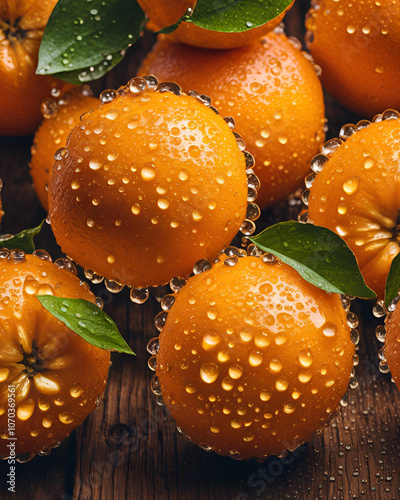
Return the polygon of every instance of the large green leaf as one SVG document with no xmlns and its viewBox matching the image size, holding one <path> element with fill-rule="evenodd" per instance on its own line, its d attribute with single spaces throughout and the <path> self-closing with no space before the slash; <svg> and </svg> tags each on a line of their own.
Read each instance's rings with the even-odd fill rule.
<svg viewBox="0 0 400 500">
<path fill-rule="evenodd" d="M 400 286 L 400 254 L 398 254 L 393 260 L 389 271 L 386 283 L 385 292 L 385 304 L 387 308 L 393 300 L 398 294 Z"/>
<path fill-rule="evenodd" d="M 280 14 L 291 4 L 292 0 L 198 0 L 195 8 L 191 17 L 183 19 L 186 21 L 193 23 L 200 27 L 210 30 L 224 32 L 242 32 L 262 25 L 275 18 Z"/>
<path fill-rule="evenodd" d="M 79 83 L 99 78 L 119 62 L 123 56 L 123 52 L 139 37 L 145 22 L 145 15 L 135 0 L 59 0 L 50 17 L 41 44 L 39 54 L 38 74 L 55 74 L 59 77 L 74 83 Z"/>
<path fill-rule="evenodd" d="M 40 225 L 34 228 L 28 229 L 22 231 L 16 235 L 4 235 L 0 236 L 0 248 L 15 249 L 19 249 L 29 254 L 35 252 L 35 247 L 33 239 L 41 230 L 44 222 L 44 219 Z"/>
<path fill-rule="evenodd" d="M 51 295 L 36 296 L 43 306 L 54 316 L 89 343 L 102 349 L 120 352 L 130 354 L 134 354 L 121 335 L 114 321 L 96 305 L 83 299 L 73 299 L 53 296 Z"/>
<path fill-rule="evenodd" d="M 375 298 L 375 293 L 367 287 L 359 270 L 355 256 L 344 241 L 335 233 L 328 229 L 310 224 L 304 224 L 293 221 L 289 221 L 276 224 L 268 228 L 250 240 L 260 248 L 275 255 L 292 267 L 305 279 L 311 283 L 328 292 L 345 294 L 365 298 Z"/>
</svg>

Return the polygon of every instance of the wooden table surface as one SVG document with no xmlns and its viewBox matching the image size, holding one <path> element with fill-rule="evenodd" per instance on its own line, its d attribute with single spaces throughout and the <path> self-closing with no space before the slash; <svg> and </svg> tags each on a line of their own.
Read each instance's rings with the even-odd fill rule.
<svg viewBox="0 0 400 500">
<path fill-rule="evenodd" d="M 152 320 L 161 307 L 153 297 L 143 306 L 131 304 L 127 291 L 112 296 L 101 284 L 93 289 L 105 302 L 105 310 L 115 321 L 137 356 L 114 355 L 107 388 L 100 407 L 48 457 L 37 457 L 27 464 L 18 465 L 16 473 L 17 494 L 8 494 L 6 484 L 7 464 L 0 463 L 0 498 L 47 499 L 225 499 L 243 500 L 255 498 L 276 499 L 391 499 L 400 498 L 400 436 L 398 431 L 400 396 L 389 375 L 382 375 L 377 368 L 379 344 L 373 331 L 380 322 L 371 315 L 372 303 L 353 302 L 353 309 L 361 318 L 359 353 L 361 362 L 356 372 L 360 387 L 349 391 L 339 416 L 318 436 L 285 459 L 271 457 L 261 464 L 255 461 L 239 462 L 205 452 L 179 434 L 165 409 L 157 405 L 148 385 L 152 374 L 147 366 L 146 342 L 157 334 Z M 37 224 L 45 217 L 31 185 L 28 166 L 32 137 L 0 140 L 0 175 L 4 184 L 2 195 L 5 213 L 2 232 L 14 233 Z M 116 88 L 134 75 L 138 63 L 154 42 L 149 34 L 129 50 L 128 55 L 123 63 L 93 87 L 97 92 L 105 88 Z M 329 137 L 336 136 L 341 125 L 358 120 L 327 96 L 327 112 L 330 123 Z M 302 36 L 304 14 L 307 2 L 298 1 L 286 20 L 287 33 Z M 283 205 L 265 213 L 258 228 L 283 218 L 295 218 L 294 210 Z M 45 247 L 54 257 L 60 253 L 48 225 L 37 239 L 38 247 Z"/>
</svg>

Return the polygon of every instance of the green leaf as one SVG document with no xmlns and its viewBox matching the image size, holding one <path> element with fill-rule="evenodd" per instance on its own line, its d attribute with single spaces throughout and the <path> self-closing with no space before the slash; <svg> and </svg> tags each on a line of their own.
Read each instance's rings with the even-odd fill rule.
<svg viewBox="0 0 400 500">
<path fill-rule="evenodd" d="M 140 35 L 146 20 L 144 13 L 135 0 L 59 0 L 54 9 L 47 24 L 41 44 L 39 53 L 38 74 L 51 74 L 74 83 L 80 83 L 98 78 L 105 74 L 123 58 L 124 52 Z"/>
<path fill-rule="evenodd" d="M 393 260 L 390 268 L 386 282 L 385 293 L 385 304 L 387 308 L 393 300 L 398 294 L 400 286 L 400 254 L 398 254 Z"/>
<path fill-rule="evenodd" d="M 0 248 L 15 249 L 22 249 L 25 253 L 30 254 L 35 251 L 35 247 L 33 239 L 41 230 L 44 223 L 44 219 L 40 225 L 34 228 L 28 229 L 22 231 L 16 235 L 10 235 L 8 234 L 0 236 Z"/>
<path fill-rule="evenodd" d="M 359 270 L 355 256 L 344 241 L 335 233 L 329 229 L 309 224 L 304 224 L 293 221 L 289 221 L 276 224 L 268 228 L 250 240 L 263 250 L 273 254 L 292 267 L 307 281 L 328 292 L 344 294 L 365 298 L 373 298 L 377 295 L 368 288 Z"/>
<path fill-rule="evenodd" d="M 135 355 L 132 351 L 121 335 L 114 321 L 96 305 L 83 299 L 74 299 L 59 297 L 48 295 L 36 296 L 43 306 L 54 316 L 89 343 L 95 346 L 105 350 L 115 351 Z"/>
<path fill-rule="evenodd" d="M 210 30 L 222 32 L 243 32 L 258 27 L 275 18 L 280 14 L 291 4 L 292 0 L 198 0 L 195 8 L 191 17 L 184 16 L 184 21 L 192 23 L 200 27 Z"/>
</svg>

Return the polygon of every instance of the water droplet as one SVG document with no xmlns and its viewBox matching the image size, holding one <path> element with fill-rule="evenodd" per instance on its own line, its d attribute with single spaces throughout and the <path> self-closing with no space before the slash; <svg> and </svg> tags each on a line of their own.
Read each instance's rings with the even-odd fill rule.
<svg viewBox="0 0 400 500">
<path fill-rule="evenodd" d="M 147 90 L 148 86 L 148 82 L 144 78 L 138 77 L 134 77 L 136 78 L 131 79 L 128 84 L 129 91 L 133 94 L 139 94 Z"/>
<path fill-rule="evenodd" d="M 156 170 L 153 164 L 148 163 L 142 168 L 141 172 L 141 176 L 143 180 L 148 181 L 153 180 L 156 175 Z"/>
<path fill-rule="evenodd" d="M 103 104 L 110 102 L 117 97 L 117 93 L 113 90 L 111 89 L 106 89 L 108 90 L 104 90 L 100 95 L 100 99 Z"/>
<path fill-rule="evenodd" d="M 275 386 L 277 390 L 281 392 L 285 391 L 288 387 L 289 383 L 287 379 L 285 378 L 280 378 L 276 380 Z"/>
<path fill-rule="evenodd" d="M 73 416 L 69 414 L 64 412 L 59 414 L 59 420 L 64 424 L 70 424 L 74 421 L 74 417 Z"/>
<path fill-rule="evenodd" d="M 261 389 L 259 396 L 261 400 L 266 402 L 267 401 L 271 398 L 271 394 L 266 390 L 264 388 L 262 391 Z"/>
<path fill-rule="evenodd" d="M 352 195 L 358 190 L 360 179 L 358 176 L 347 179 L 343 184 L 343 190 L 346 194 L 351 195 Z"/>
<path fill-rule="evenodd" d="M 326 322 L 322 327 L 322 332 L 324 336 L 328 337 L 332 337 L 336 335 L 337 333 L 337 327 L 334 323 L 328 322 Z"/>
<path fill-rule="evenodd" d="M 310 372 L 302 371 L 298 373 L 298 378 L 301 383 L 308 383 L 311 379 L 312 377 L 312 373 Z"/>
<path fill-rule="evenodd" d="M 284 404 L 284 412 L 287 414 L 291 414 L 295 411 L 296 407 L 293 403 L 289 402 Z"/>
<path fill-rule="evenodd" d="M 132 205 L 131 210 L 132 214 L 137 215 L 140 213 L 141 209 L 140 205 L 138 203 L 134 203 L 136 204 Z"/>
<path fill-rule="evenodd" d="M 219 351 L 218 354 L 218 361 L 222 363 L 225 362 L 226 362 L 230 359 L 230 355 L 228 351 Z"/>
<path fill-rule="evenodd" d="M 17 417 L 21 420 L 25 421 L 29 419 L 32 415 L 34 411 L 35 407 L 35 403 L 32 399 L 28 399 L 20 404 L 17 409 Z"/>
<path fill-rule="evenodd" d="M 196 388 L 193 384 L 188 384 L 185 386 L 185 390 L 188 394 L 192 394 L 195 393 L 197 389 Z"/>
<path fill-rule="evenodd" d="M 282 370 L 283 366 L 282 363 L 279 359 L 275 358 L 270 361 L 269 366 L 270 371 L 274 373 L 278 373 Z"/>
<path fill-rule="evenodd" d="M 302 366 L 306 368 L 310 367 L 312 365 L 313 361 L 313 353 L 309 350 L 304 350 L 300 352 L 299 357 L 299 361 L 301 365 Z"/>
<path fill-rule="evenodd" d="M 219 370 L 218 366 L 214 363 L 205 363 L 201 366 L 200 371 L 200 376 L 203 381 L 209 384 L 214 383 L 217 379 L 219 374 Z"/>
<path fill-rule="evenodd" d="M 75 383 L 71 386 L 70 390 L 70 394 L 73 398 L 77 398 L 81 396 L 83 393 L 83 388 L 80 383 Z"/>
<path fill-rule="evenodd" d="M 257 351 L 252 351 L 249 355 L 249 364 L 254 367 L 256 367 L 260 365 L 262 363 L 263 359 L 263 355 L 261 352 Z"/>
<path fill-rule="evenodd" d="M 239 365 L 231 365 L 229 368 L 228 372 L 230 377 L 235 380 L 240 379 L 243 374 L 243 368 Z"/>
<path fill-rule="evenodd" d="M 203 337 L 202 346 L 204 350 L 208 350 L 213 348 L 219 344 L 221 339 L 220 340 L 220 336 L 215 332 L 211 331 L 206 333 Z"/>
<path fill-rule="evenodd" d="M 229 391 L 233 389 L 234 385 L 234 382 L 229 377 L 225 377 L 222 381 L 221 385 L 222 387 L 225 391 Z"/>
<path fill-rule="evenodd" d="M 159 208 L 163 210 L 165 210 L 169 207 L 169 203 L 170 204 L 168 200 L 164 198 L 159 198 L 157 202 Z"/>
<path fill-rule="evenodd" d="M 103 167 L 103 163 L 98 160 L 93 160 L 92 158 L 89 162 L 89 167 L 93 170 L 98 170 L 102 168 Z"/>
</svg>

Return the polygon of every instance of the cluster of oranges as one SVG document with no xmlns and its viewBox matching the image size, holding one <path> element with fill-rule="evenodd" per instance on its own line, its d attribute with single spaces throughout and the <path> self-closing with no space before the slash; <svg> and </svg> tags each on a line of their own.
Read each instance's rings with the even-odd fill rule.
<svg viewBox="0 0 400 500">
<path fill-rule="evenodd" d="M 384 109 L 399 107 L 395 68 L 398 13 L 392 2 L 364 2 L 348 6 L 340 0 L 314 1 L 307 19 L 307 42 L 315 61 L 278 25 L 284 14 L 257 28 L 241 33 L 216 33 L 185 22 L 171 35 L 161 35 L 134 78 L 117 90 L 104 90 L 98 99 L 87 89 L 35 75 L 39 42 L 55 1 L 46 0 L 0 9 L 0 83 L 1 135 L 33 134 L 42 116 L 44 120 L 36 132 L 32 148 L 31 174 L 39 200 L 49 213 L 52 230 L 64 253 L 85 269 L 85 276 L 97 282 L 104 277 L 107 288 L 115 292 L 128 285 L 132 301 L 142 304 L 148 297 L 148 287 L 169 284 L 174 293 L 166 295 L 155 321 L 161 337 L 149 341 L 150 367 L 157 372 L 151 382 L 153 392 L 162 397 L 180 428 L 202 448 L 237 458 L 264 457 L 292 449 L 309 439 L 333 417 L 349 383 L 354 386 L 358 318 L 349 310 L 349 299 L 324 292 L 303 279 L 296 271 L 248 242 L 261 210 L 285 200 L 307 180 L 303 199 L 309 210 L 300 218 L 331 229 L 344 238 L 356 256 L 367 284 L 382 298 L 390 263 L 399 251 L 400 232 L 399 163 L 400 139 L 399 112 Z M 15 389 L 19 457 L 23 460 L 53 447 L 92 411 L 106 385 L 110 353 L 92 346 L 43 309 L 35 295 L 96 299 L 71 271 L 75 269 L 70 261 L 54 263 L 44 250 L 28 256 L 19 250 L 0 250 L 0 342 L 3 346 L 0 358 L 0 456 L 7 456 L 6 405 L 10 384 Z M 340 137 L 324 144 L 326 127 L 323 93 L 319 78 L 322 67 L 322 83 L 345 105 L 371 119 L 341 128 Z M 196 2 L 139 0 L 154 30 L 175 23 Z M 385 353 L 396 382 L 399 378 L 397 309 L 387 320 L 388 340 Z M 240 230 L 246 250 L 229 245 Z"/>
</svg>

